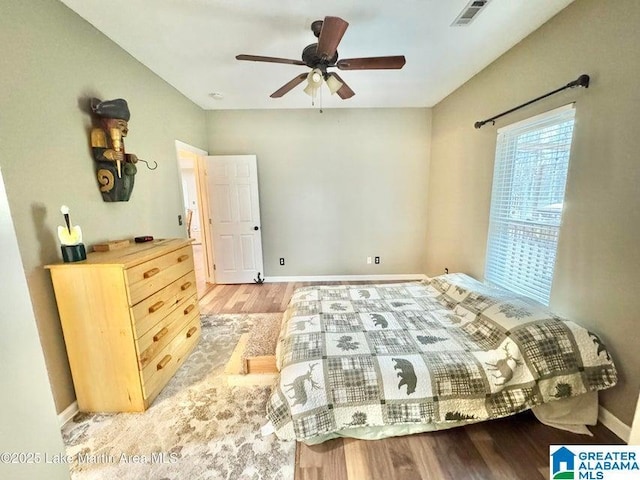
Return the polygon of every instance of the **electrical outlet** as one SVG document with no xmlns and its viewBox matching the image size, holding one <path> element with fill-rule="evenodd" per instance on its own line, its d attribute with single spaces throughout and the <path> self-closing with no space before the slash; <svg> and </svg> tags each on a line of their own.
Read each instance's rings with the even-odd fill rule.
<svg viewBox="0 0 640 480">
<path fill-rule="evenodd" d="M 371 264 L 372 262 L 372 257 L 368 256 L 366 260 L 367 264 Z"/>
<path fill-rule="evenodd" d="M 374 260 L 375 265 L 376 264 L 380 264 L 380 257 L 378 256 L 376 256 Z"/>
<path fill-rule="evenodd" d="M 285 259 L 281 257 L 279 260 L 279 264 L 282 266 L 286 265 L 285 264 Z"/>
</svg>

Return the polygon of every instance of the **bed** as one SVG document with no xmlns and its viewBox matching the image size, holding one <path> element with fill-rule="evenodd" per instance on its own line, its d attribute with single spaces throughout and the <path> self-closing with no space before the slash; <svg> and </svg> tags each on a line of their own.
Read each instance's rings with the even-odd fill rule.
<svg viewBox="0 0 640 480">
<path fill-rule="evenodd" d="M 585 418 L 597 417 L 597 391 L 615 386 L 617 379 L 616 369 L 608 352 L 598 336 L 573 322 L 560 318 L 536 302 L 503 290 L 489 287 L 463 274 L 449 274 L 419 282 L 372 285 L 303 287 L 295 292 L 284 315 L 276 351 L 276 360 L 280 375 L 267 404 L 268 426 L 282 439 L 315 444 L 340 436 L 371 439 L 443 429 L 507 416 L 532 408 L 539 418 L 549 424 L 571 412 L 568 423 L 589 423 Z"/>
</svg>

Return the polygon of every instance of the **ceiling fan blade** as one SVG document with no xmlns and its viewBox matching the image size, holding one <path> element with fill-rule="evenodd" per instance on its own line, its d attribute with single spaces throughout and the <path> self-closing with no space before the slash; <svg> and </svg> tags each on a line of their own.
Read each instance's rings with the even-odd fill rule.
<svg viewBox="0 0 640 480">
<path fill-rule="evenodd" d="M 344 81 L 339 75 L 335 73 L 331 73 L 330 75 L 334 77 L 340 82 L 342 83 L 342 87 L 336 91 L 337 95 L 341 97 L 341 99 L 347 99 L 352 97 L 356 94 L 355 93 Z"/>
<path fill-rule="evenodd" d="M 400 69 L 405 65 L 406 61 L 405 56 L 385 56 L 383 57 L 370 57 L 358 58 L 342 59 L 337 62 L 336 65 L 340 70 L 362 70 L 385 69 Z"/>
<path fill-rule="evenodd" d="M 326 16 L 323 22 L 319 37 L 317 49 L 317 54 L 322 57 L 331 59 L 335 54 L 338 46 L 349 24 L 348 22 L 338 17 Z"/>
<path fill-rule="evenodd" d="M 287 83 L 270 95 L 271 98 L 280 98 L 301 83 L 307 78 L 308 74 L 304 72 L 304 74 L 299 75 Z"/>
<path fill-rule="evenodd" d="M 260 56 L 254 55 L 241 54 L 234 57 L 238 60 L 252 61 L 273 63 L 288 64 L 306 66 L 306 64 L 299 60 L 288 59 L 275 57 Z"/>
</svg>

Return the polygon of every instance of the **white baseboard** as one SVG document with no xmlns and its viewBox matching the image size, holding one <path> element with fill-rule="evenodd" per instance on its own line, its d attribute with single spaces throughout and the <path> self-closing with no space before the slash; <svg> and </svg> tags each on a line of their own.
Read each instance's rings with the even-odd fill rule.
<svg viewBox="0 0 640 480">
<path fill-rule="evenodd" d="M 631 427 L 625 424 L 610 412 L 601 406 L 599 408 L 598 420 L 606 427 L 623 440 L 628 443 L 630 438 L 631 431 Z"/>
<path fill-rule="evenodd" d="M 417 273 L 415 274 L 389 274 L 367 275 L 329 275 L 307 276 L 269 276 L 265 277 L 265 283 L 291 282 L 322 282 L 345 281 L 373 281 L 422 280 L 427 279 L 426 275 Z"/>
<path fill-rule="evenodd" d="M 75 414 L 79 412 L 77 401 L 75 401 L 70 405 L 62 412 L 58 416 L 59 423 L 61 427 L 63 426 L 73 418 Z"/>
</svg>

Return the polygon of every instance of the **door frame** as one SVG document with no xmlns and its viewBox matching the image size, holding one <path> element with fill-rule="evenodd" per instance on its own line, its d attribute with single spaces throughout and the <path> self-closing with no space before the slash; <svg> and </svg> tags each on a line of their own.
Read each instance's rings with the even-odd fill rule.
<svg viewBox="0 0 640 480">
<path fill-rule="evenodd" d="M 175 139 L 176 157 L 177 164 L 180 175 L 180 159 L 187 157 L 192 159 L 194 163 L 194 172 L 196 180 L 197 199 L 200 223 L 202 231 L 202 235 L 203 253 L 205 261 L 205 269 L 206 283 L 215 284 L 215 253 L 213 247 L 213 240 L 210 220 L 209 201 L 209 197 L 202 156 L 208 156 L 208 152 L 181 141 Z M 182 182 L 180 182 L 180 188 L 183 198 Z"/>
</svg>

